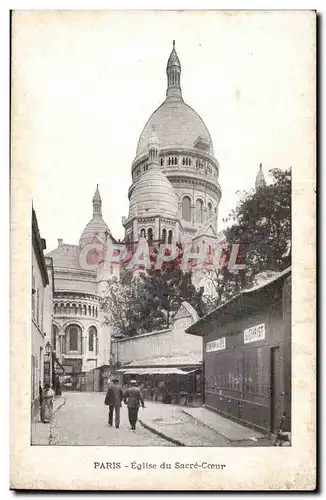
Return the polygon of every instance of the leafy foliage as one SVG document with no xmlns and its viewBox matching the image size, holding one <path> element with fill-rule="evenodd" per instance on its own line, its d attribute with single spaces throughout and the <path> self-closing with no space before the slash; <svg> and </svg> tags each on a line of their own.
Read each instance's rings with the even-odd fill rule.
<svg viewBox="0 0 326 500">
<path fill-rule="evenodd" d="M 106 321 L 120 330 L 124 335 L 129 336 L 166 328 L 170 326 L 173 315 L 178 309 L 183 301 L 188 301 L 200 314 L 201 306 L 202 289 L 198 290 L 192 285 L 190 273 L 183 273 L 179 266 L 175 264 L 166 266 L 160 270 L 150 269 L 146 272 L 140 272 L 138 277 L 130 277 L 130 279 L 119 282 L 115 279 L 111 280 L 101 306 L 106 314 Z"/>
<path fill-rule="evenodd" d="M 226 240 L 229 247 L 226 251 L 225 261 L 227 262 L 232 244 L 240 244 L 240 254 L 237 263 L 245 263 L 245 269 L 236 271 L 229 270 L 226 265 L 209 275 L 216 293 L 214 298 L 205 297 L 203 308 L 205 313 L 225 302 L 244 288 L 250 287 L 256 280 L 256 276 L 263 272 L 269 271 L 276 272 L 283 270 L 291 264 L 291 168 L 286 170 L 275 169 L 269 170 L 272 177 L 272 183 L 261 188 L 254 192 L 242 192 L 240 201 L 237 206 L 224 221 L 230 223 L 225 232 Z"/>
</svg>

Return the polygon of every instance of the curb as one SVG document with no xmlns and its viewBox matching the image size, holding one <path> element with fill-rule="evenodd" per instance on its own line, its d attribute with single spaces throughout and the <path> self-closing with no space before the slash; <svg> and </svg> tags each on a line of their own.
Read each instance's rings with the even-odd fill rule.
<svg viewBox="0 0 326 500">
<path fill-rule="evenodd" d="M 144 423 L 142 420 L 138 419 L 138 422 L 146 429 L 164 439 L 178 446 L 186 446 L 185 443 L 184 443 L 165 434 L 157 430 L 153 427 L 149 426 L 149 425 Z"/>
<path fill-rule="evenodd" d="M 254 441 L 250 438 L 236 439 L 231 439 L 229 438 L 212 427 L 206 424 L 189 413 L 188 414 L 187 410 L 182 409 L 182 412 L 189 416 L 201 425 L 215 432 L 216 434 L 221 436 L 231 443 L 240 443 L 248 441 Z M 269 435 L 259 438 L 255 438 L 255 442 L 256 441 L 259 442 L 260 440 L 269 439 Z"/>
</svg>

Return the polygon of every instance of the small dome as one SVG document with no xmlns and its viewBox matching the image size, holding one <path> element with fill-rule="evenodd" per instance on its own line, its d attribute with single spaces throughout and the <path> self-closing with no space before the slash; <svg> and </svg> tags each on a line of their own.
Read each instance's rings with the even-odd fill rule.
<svg viewBox="0 0 326 500">
<path fill-rule="evenodd" d="M 159 215 L 166 217 L 176 218 L 178 213 L 178 199 L 171 183 L 163 173 L 158 170 L 150 168 L 136 183 L 132 192 L 130 200 L 129 213 L 129 217 L 137 216 L 138 217 L 149 217 Z"/>
<path fill-rule="evenodd" d="M 110 240 L 112 237 L 111 233 L 107 225 L 104 221 L 100 215 L 95 215 L 88 223 L 83 231 L 79 241 L 79 244 L 82 246 L 87 244 L 92 243 L 97 240 L 100 243 L 104 243 Z"/>
</svg>

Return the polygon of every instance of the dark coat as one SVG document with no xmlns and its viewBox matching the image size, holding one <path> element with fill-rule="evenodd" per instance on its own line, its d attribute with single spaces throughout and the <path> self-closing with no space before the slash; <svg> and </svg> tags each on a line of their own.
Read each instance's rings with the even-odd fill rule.
<svg viewBox="0 0 326 500">
<path fill-rule="evenodd" d="M 114 406 L 120 406 L 124 396 L 120 385 L 118 384 L 110 384 L 108 388 L 107 393 L 105 399 L 105 405 Z"/>
<path fill-rule="evenodd" d="M 135 386 L 131 386 L 133 387 L 128 388 L 125 393 L 124 396 L 124 400 L 125 404 L 127 404 L 128 408 L 138 408 L 141 402 L 142 407 L 144 407 L 144 402 L 142 394 L 139 388 Z"/>
</svg>

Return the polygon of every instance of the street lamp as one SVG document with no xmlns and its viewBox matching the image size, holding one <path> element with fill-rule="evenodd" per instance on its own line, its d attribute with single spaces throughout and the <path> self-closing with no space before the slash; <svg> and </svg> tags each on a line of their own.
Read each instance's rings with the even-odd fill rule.
<svg viewBox="0 0 326 500">
<path fill-rule="evenodd" d="M 52 351 L 52 347 L 49 341 L 48 341 L 45 346 L 45 352 L 48 357 L 50 357 L 50 355 Z"/>
</svg>

